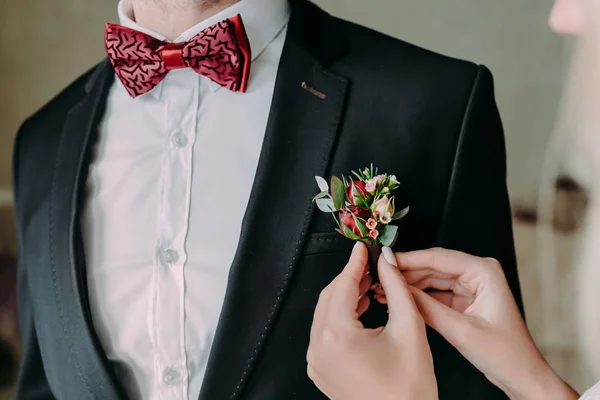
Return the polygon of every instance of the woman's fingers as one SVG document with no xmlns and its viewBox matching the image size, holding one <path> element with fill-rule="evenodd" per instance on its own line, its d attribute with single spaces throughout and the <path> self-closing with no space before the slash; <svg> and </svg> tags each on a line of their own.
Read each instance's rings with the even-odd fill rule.
<svg viewBox="0 0 600 400">
<path fill-rule="evenodd" d="M 420 290 L 413 287 L 408 287 L 420 312 L 425 322 L 448 340 L 451 344 L 455 345 L 461 342 L 461 338 L 466 329 L 468 329 L 469 317 L 447 306 L 428 294 Z"/>
<path fill-rule="evenodd" d="M 445 279 L 456 279 L 460 276 L 437 271 L 430 268 L 426 268 L 413 270 L 404 270 L 400 269 L 405 279 L 409 285 L 414 283 L 431 277 Z"/>
<path fill-rule="evenodd" d="M 393 254 L 389 248 L 384 247 L 382 255 L 379 260 L 378 267 L 379 275 L 381 283 L 385 290 L 389 312 L 389 321 L 384 330 L 389 333 L 394 337 L 400 338 L 404 336 L 407 328 L 414 328 L 417 321 L 421 320 L 418 310 L 404 278 L 396 266 L 387 261 L 387 258 L 394 262 Z"/>
<path fill-rule="evenodd" d="M 369 286 L 371 278 L 364 275 L 368 269 L 367 264 L 368 253 L 363 243 L 357 243 L 345 268 L 320 294 L 315 311 L 313 321 L 313 326 L 311 330 L 311 340 L 315 340 L 315 335 L 320 335 L 324 327 L 332 322 L 332 318 L 337 318 L 338 322 L 356 319 L 359 299 Z M 333 307 L 330 302 L 334 303 Z"/>
<path fill-rule="evenodd" d="M 363 296 L 370 288 L 372 282 L 372 278 L 370 274 L 365 274 L 362 279 L 359 285 L 359 296 Z"/>
<path fill-rule="evenodd" d="M 396 253 L 396 259 L 401 270 L 409 270 L 430 269 L 439 272 L 457 276 L 462 275 L 468 271 L 473 265 L 477 264 L 479 258 L 468 254 L 457 251 L 438 248 L 402 253 Z"/>
<path fill-rule="evenodd" d="M 433 289 L 439 291 L 444 291 L 453 292 L 457 285 L 457 281 L 453 279 L 447 279 L 432 277 L 427 277 L 420 281 L 415 282 L 410 284 L 412 286 L 423 291 L 430 289 Z"/>
<path fill-rule="evenodd" d="M 448 307 L 449 307 L 459 312 L 463 313 L 468 307 L 472 305 L 475 300 L 475 297 L 456 295 L 455 293 L 444 291 L 427 291 L 426 294 Z"/>
<path fill-rule="evenodd" d="M 378 303 L 383 304 L 387 304 L 387 297 L 384 293 L 383 295 L 375 295 L 374 298 Z"/>
<path fill-rule="evenodd" d="M 363 243 L 358 242 L 352 253 L 348 263 L 344 269 L 326 290 L 331 289 L 331 295 L 328 306 L 328 317 L 332 323 L 336 324 L 345 325 L 353 324 L 358 319 L 357 310 L 360 294 L 361 296 L 361 284 L 368 267 L 368 253 L 366 247 Z"/>
<path fill-rule="evenodd" d="M 365 295 L 360 298 L 357 308 L 357 313 L 359 317 L 365 312 L 368 310 L 370 303 L 370 298 Z"/>
</svg>

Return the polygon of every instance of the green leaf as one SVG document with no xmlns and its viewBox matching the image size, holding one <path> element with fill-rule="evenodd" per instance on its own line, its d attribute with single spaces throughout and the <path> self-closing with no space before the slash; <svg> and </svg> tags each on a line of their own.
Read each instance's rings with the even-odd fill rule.
<svg viewBox="0 0 600 400">
<path fill-rule="evenodd" d="M 324 212 L 331 212 L 334 208 L 334 204 L 332 199 L 330 198 L 321 198 L 315 200 L 316 204 L 319 209 L 320 210 Z"/>
<path fill-rule="evenodd" d="M 360 192 L 356 194 L 355 197 L 355 204 L 360 207 L 369 208 L 368 201 L 367 203 L 367 198 L 361 191 L 357 191 Z"/>
<path fill-rule="evenodd" d="M 346 236 L 341 229 L 336 228 L 335 231 L 339 233 L 343 236 L 345 237 Z"/>
<path fill-rule="evenodd" d="M 329 189 L 329 187 L 326 180 L 324 178 L 317 176 L 315 176 L 315 181 L 316 179 L 319 189 L 323 192 L 327 192 Z"/>
<path fill-rule="evenodd" d="M 393 243 L 391 243 L 386 247 L 393 247 L 395 244 L 399 236 L 397 233 L 394 237 L 394 238 L 392 242 Z"/>
<path fill-rule="evenodd" d="M 313 201 L 315 201 L 324 197 L 328 196 L 328 191 L 322 191 L 313 198 Z"/>
<path fill-rule="evenodd" d="M 346 199 L 346 188 L 343 183 L 339 178 L 334 176 L 331 180 L 331 196 L 333 200 L 334 208 L 336 211 L 340 209 L 344 206 Z"/>
<path fill-rule="evenodd" d="M 407 207 L 401 210 L 393 215 L 392 220 L 397 220 L 402 218 L 407 215 L 410 209 L 410 206 L 407 206 Z"/>
<path fill-rule="evenodd" d="M 381 230 L 379 238 L 382 244 L 385 246 L 389 247 L 395 242 L 397 234 L 398 227 L 393 225 L 387 225 Z"/>
<path fill-rule="evenodd" d="M 342 224 L 342 229 L 344 233 L 344 236 L 354 240 L 360 240 L 360 237 L 353 232 L 348 226 L 343 223 Z"/>
<path fill-rule="evenodd" d="M 365 180 L 364 179 L 362 175 L 362 171 L 361 174 L 358 173 L 354 171 L 352 171 L 352 175 L 353 174 L 361 181 Z"/>
<path fill-rule="evenodd" d="M 352 197 L 348 200 L 354 201 L 354 205 L 361 207 L 363 207 L 368 208 L 366 204 L 366 197 L 362 190 L 358 188 L 355 184 L 355 181 L 351 181 L 352 188 L 350 192 Z"/>
<path fill-rule="evenodd" d="M 368 231 L 369 231 L 365 224 L 366 222 L 362 219 L 357 217 L 356 215 L 352 214 L 354 220 L 356 225 L 359 230 L 361 234 L 361 237 L 365 237 L 368 236 Z"/>
</svg>

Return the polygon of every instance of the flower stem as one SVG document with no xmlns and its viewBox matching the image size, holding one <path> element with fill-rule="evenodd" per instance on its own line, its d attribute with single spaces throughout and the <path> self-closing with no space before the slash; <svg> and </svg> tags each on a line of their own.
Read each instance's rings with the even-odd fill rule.
<svg viewBox="0 0 600 400">
<path fill-rule="evenodd" d="M 372 283 L 378 283 L 379 281 L 377 265 L 378 263 L 379 257 L 382 251 L 382 245 L 380 244 L 367 245 L 369 257 L 368 262 L 369 260 L 369 270 L 372 277 Z"/>
</svg>

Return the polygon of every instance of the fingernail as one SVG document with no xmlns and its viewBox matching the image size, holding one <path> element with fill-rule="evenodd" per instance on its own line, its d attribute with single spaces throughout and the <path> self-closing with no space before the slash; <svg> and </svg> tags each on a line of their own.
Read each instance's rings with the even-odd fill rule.
<svg viewBox="0 0 600 400">
<path fill-rule="evenodd" d="M 382 253 L 386 261 L 390 264 L 397 267 L 397 262 L 394 254 L 391 248 L 386 246 L 382 248 Z"/>
<path fill-rule="evenodd" d="M 352 250 L 353 253 L 360 245 L 360 243 L 361 242 L 357 241 L 354 246 Z"/>
</svg>

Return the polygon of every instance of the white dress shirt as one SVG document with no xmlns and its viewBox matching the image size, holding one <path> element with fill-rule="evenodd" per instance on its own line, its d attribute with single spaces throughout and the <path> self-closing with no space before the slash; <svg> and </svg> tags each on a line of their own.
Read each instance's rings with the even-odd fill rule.
<svg viewBox="0 0 600 400">
<path fill-rule="evenodd" d="M 600 398 L 600 382 L 599 382 L 587 391 L 581 396 L 580 400 L 599 400 Z"/>
<path fill-rule="evenodd" d="M 247 93 L 234 93 L 188 69 L 173 70 L 154 90 L 132 99 L 117 78 L 108 95 L 106 112 L 101 123 L 87 185 L 87 195 L 82 223 L 92 320 L 104 350 L 129 394 L 133 399 L 196 399 L 200 391 L 224 298 L 229 271 L 238 243 L 241 226 L 253 183 L 264 136 L 289 15 L 288 0 L 243 0 L 184 32 L 175 42 L 187 41 L 205 28 L 240 13 L 245 26 L 253 55 Z M 124 0 L 118 5 L 121 24 L 163 40 L 162 36 L 134 23 L 131 6 Z"/>
</svg>

